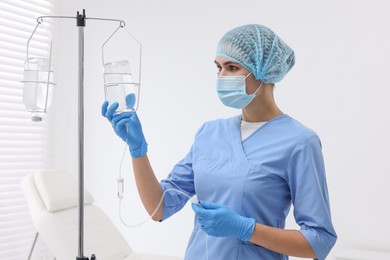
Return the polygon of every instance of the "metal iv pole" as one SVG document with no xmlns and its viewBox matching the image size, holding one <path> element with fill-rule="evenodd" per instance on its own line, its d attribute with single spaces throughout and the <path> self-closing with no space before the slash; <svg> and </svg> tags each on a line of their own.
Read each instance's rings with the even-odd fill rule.
<svg viewBox="0 0 390 260">
<path fill-rule="evenodd" d="M 78 135 L 79 159 L 78 161 L 79 165 L 79 202 L 78 206 L 79 220 L 79 230 L 78 251 L 78 255 L 77 260 L 88 260 L 88 258 L 84 256 L 84 251 L 83 253 L 84 246 L 83 241 L 84 243 L 84 29 L 86 22 L 85 9 L 82 14 L 77 13 L 78 41 L 78 96 Z M 95 255 L 92 255 L 90 259 L 95 260 Z"/>
<path fill-rule="evenodd" d="M 77 19 L 78 35 L 78 152 L 79 150 L 78 168 L 79 172 L 78 176 L 79 182 L 78 197 L 78 218 L 79 222 L 78 237 L 78 255 L 75 260 L 89 260 L 89 258 L 84 256 L 84 27 L 85 29 L 87 19 L 95 20 L 119 22 L 121 28 L 125 25 L 124 21 L 115 19 L 95 18 L 87 18 L 85 12 L 85 8 L 81 15 L 78 11 L 76 17 L 62 16 L 42 16 L 37 18 L 38 25 L 33 32 L 29 40 L 30 41 L 37 28 L 43 21 L 43 19 L 49 18 L 70 19 Z M 90 260 L 95 260 L 96 258 L 93 253 Z M 28 56 L 28 49 L 29 41 L 27 47 L 27 58 Z"/>
</svg>

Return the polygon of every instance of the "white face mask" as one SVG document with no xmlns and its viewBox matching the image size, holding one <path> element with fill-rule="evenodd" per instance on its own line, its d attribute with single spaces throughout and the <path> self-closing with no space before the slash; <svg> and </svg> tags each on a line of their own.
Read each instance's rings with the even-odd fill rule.
<svg viewBox="0 0 390 260">
<path fill-rule="evenodd" d="M 257 91 L 260 89 L 261 85 L 258 88 L 253 94 L 246 94 L 246 84 L 245 80 L 251 73 L 246 76 L 219 76 L 217 80 L 217 87 L 216 85 L 218 95 L 223 104 L 227 106 L 232 108 L 241 109 L 247 106 L 256 96 Z"/>
</svg>

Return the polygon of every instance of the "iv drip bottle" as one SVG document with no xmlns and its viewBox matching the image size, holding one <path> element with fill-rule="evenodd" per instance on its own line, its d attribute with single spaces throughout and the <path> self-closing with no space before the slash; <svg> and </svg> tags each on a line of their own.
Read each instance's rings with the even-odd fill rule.
<svg viewBox="0 0 390 260">
<path fill-rule="evenodd" d="M 106 100 L 111 104 L 115 102 L 119 104 L 117 111 L 117 113 L 128 112 L 135 110 L 137 110 L 138 99 L 139 89 L 139 83 L 134 82 L 130 68 L 129 62 L 126 60 L 122 60 L 120 61 L 116 61 L 104 64 L 104 83 Z M 135 99 L 131 103 L 130 107 L 127 101 L 129 96 Z"/>
<path fill-rule="evenodd" d="M 24 71 L 23 86 L 23 102 L 26 107 L 32 116 L 32 121 L 38 122 L 42 121 L 42 117 L 51 103 L 52 96 L 53 80 L 53 70 L 48 59 L 44 58 L 36 57 L 26 59 Z"/>
</svg>

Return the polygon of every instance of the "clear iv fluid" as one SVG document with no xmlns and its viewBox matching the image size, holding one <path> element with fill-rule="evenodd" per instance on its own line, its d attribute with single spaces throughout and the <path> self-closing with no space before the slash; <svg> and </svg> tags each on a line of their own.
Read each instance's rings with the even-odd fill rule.
<svg viewBox="0 0 390 260">
<path fill-rule="evenodd" d="M 131 111 L 138 109 L 134 105 L 139 102 L 134 102 L 128 106 L 126 104 L 126 99 L 129 94 L 134 94 L 135 100 L 139 99 L 138 98 L 139 88 L 139 83 L 135 82 L 132 76 L 129 63 L 125 60 L 120 61 L 116 61 L 104 64 L 104 84 L 105 88 L 106 100 L 111 104 L 116 102 L 120 105 L 116 111 L 118 113 Z"/>
<path fill-rule="evenodd" d="M 48 77 L 48 72 L 45 72 L 28 70 L 24 72 L 24 77 L 32 80 L 24 82 L 23 97 L 23 101 L 25 105 L 29 111 L 44 111 L 46 106 L 46 95 L 48 95 L 47 100 L 47 106 L 50 106 L 52 97 L 52 84 L 48 85 L 47 81 Z"/>
<path fill-rule="evenodd" d="M 23 83 L 23 102 L 26 107 L 28 111 L 32 113 L 32 121 L 41 121 L 43 113 L 46 112 L 47 108 L 50 106 L 52 98 L 53 80 L 53 73 L 49 65 L 49 60 L 44 58 L 36 57 L 26 60 L 25 65 Z"/>
<path fill-rule="evenodd" d="M 130 83 L 126 84 L 107 84 L 105 85 L 106 93 L 106 100 L 111 104 L 115 102 L 118 102 L 119 106 L 117 110 L 116 111 L 117 113 L 128 112 L 133 110 L 137 108 L 133 107 L 135 106 L 129 107 L 126 104 L 126 96 L 130 94 L 130 93 L 134 93 L 134 94 L 138 93 L 139 84 L 137 83 Z"/>
<path fill-rule="evenodd" d="M 105 85 L 109 84 L 111 85 L 126 84 L 133 83 L 132 74 L 130 73 L 124 73 L 118 72 L 120 73 L 112 72 L 107 72 L 104 74 L 105 80 Z"/>
</svg>

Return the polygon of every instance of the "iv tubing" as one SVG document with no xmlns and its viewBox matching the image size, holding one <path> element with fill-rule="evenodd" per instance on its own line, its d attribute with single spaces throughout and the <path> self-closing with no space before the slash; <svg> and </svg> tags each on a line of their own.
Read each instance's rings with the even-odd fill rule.
<svg viewBox="0 0 390 260">
<path fill-rule="evenodd" d="M 163 201 L 163 199 L 165 195 L 168 191 L 174 191 L 182 194 L 186 196 L 190 199 L 192 198 L 187 194 L 184 192 L 180 190 L 171 188 L 172 189 L 169 189 L 165 190 L 156 208 L 152 214 L 151 213 L 150 217 L 143 221 L 138 224 L 134 225 L 130 225 L 126 223 L 122 217 L 121 210 L 121 206 L 122 198 L 124 197 L 119 197 L 119 216 L 122 223 L 124 225 L 127 227 L 131 228 L 135 228 L 141 226 L 151 220 L 156 213 L 160 207 Z M 208 235 L 209 234 L 205 233 L 206 237 L 206 242 L 205 240 L 206 247 L 205 252 L 206 256 L 206 260 L 208 260 Z"/>
<path fill-rule="evenodd" d="M 190 199 L 192 198 L 186 193 L 178 189 L 172 189 L 174 188 L 167 189 L 164 191 L 158 204 L 156 208 L 150 216 L 145 220 L 139 223 L 134 225 L 130 225 L 126 223 L 122 217 L 121 210 L 123 195 L 121 192 L 123 192 L 123 187 L 124 183 L 123 182 L 124 180 L 121 173 L 122 171 L 122 167 L 126 151 L 128 147 L 127 143 L 126 142 L 125 146 L 120 163 L 118 181 L 119 182 L 121 183 L 122 187 L 121 191 L 118 189 L 119 206 L 118 211 L 120 219 L 120 220 L 124 226 L 131 228 L 135 228 L 141 226 L 151 220 L 155 214 L 156 214 L 162 203 L 164 198 L 165 194 L 170 191 L 175 191 L 184 195 Z M 206 256 L 206 260 L 208 260 L 208 235 L 209 234 L 205 233 L 206 237 L 206 243 L 205 241 L 206 247 L 205 252 Z"/>
<path fill-rule="evenodd" d="M 190 199 L 191 198 L 189 195 L 182 191 L 177 189 L 169 189 L 165 190 L 156 208 L 150 216 L 145 220 L 138 224 L 134 225 L 130 225 L 124 222 L 124 221 L 121 214 L 121 203 L 122 199 L 120 197 L 119 200 L 119 213 L 120 219 L 122 223 L 123 224 L 128 227 L 133 228 L 141 226 L 152 219 L 154 215 L 155 215 L 162 204 L 163 203 L 163 199 L 166 193 L 170 191 L 174 191 L 180 193 L 184 195 Z"/>
<path fill-rule="evenodd" d="M 128 145 L 126 143 L 125 148 L 120 162 L 119 175 L 117 181 L 122 184 L 122 188 L 120 191 L 118 188 L 119 208 L 119 214 L 122 224 L 128 227 L 135 228 L 133 227 L 138 227 L 144 224 L 153 218 L 154 214 L 155 215 L 162 204 L 163 203 L 163 199 L 166 193 L 170 191 L 174 191 L 180 193 L 185 196 L 189 199 L 191 199 L 191 196 L 190 196 L 186 193 L 178 189 L 169 188 L 164 191 L 158 204 L 156 208 L 152 213 L 149 218 L 136 225 L 130 225 L 124 222 L 124 221 L 121 214 L 121 204 L 123 196 L 122 191 L 123 193 L 123 182 L 124 180 L 122 176 L 122 167 L 124 159 Z"/>
</svg>

